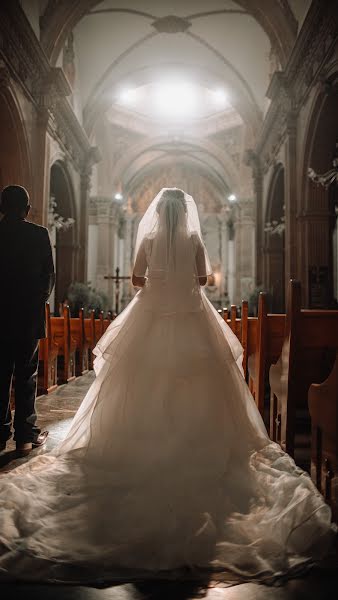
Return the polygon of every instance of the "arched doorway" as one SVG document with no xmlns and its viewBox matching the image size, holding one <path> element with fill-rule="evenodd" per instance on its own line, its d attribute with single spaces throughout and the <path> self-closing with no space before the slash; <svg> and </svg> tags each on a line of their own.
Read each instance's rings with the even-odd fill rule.
<svg viewBox="0 0 338 600">
<path fill-rule="evenodd" d="M 308 179 L 308 168 L 312 169 L 318 174 L 326 173 L 332 168 L 333 159 L 337 156 L 338 130 L 338 87 L 328 86 L 328 93 L 322 93 L 318 98 L 311 117 L 305 153 L 304 170 L 304 212 L 303 238 L 304 242 L 303 276 L 307 281 L 307 292 L 306 304 L 311 308 L 337 308 L 338 289 L 337 222 L 338 191 L 336 182 L 327 187 Z"/>
<path fill-rule="evenodd" d="M 284 206 L 285 201 L 284 182 L 284 168 L 282 164 L 276 166 L 272 179 L 268 196 L 265 227 L 265 246 L 264 283 L 271 296 L 271 303 L 270 310 L 275 313 L 283 313 L 285 310 L 285 243 L 284 220 L 285 211 Z"/>
<path fill-rule="evenodd" d="M 30 163 L 24 122 L 14 97 L 8 87 L 0 88 L 0 129 L 1 133 L 0 156 L 0 189 L 9 184 L 16 184 L 25 186 L 32 196 L 30 171 L 29 167 Z"/>
<path fill-rule="evenodd" d="M 51 229 L 51 237 L 55 250 L 55 256 L 56 282 L 52 309 L 55 314 L 58 314 L 60 303 L 66 299 L 68 287 L 74 279 L 76 266 L 76 230 L 75 226 L 57 228 L 52 226 Z M 73 191 L 71 182 L 65 166 L 62 161 L 57 161 L 51 166 L 50 181 L 50 199 L 55 203 L 54 212 L 65 220 L 70 219 L 76 220 Z"/>
</svg>

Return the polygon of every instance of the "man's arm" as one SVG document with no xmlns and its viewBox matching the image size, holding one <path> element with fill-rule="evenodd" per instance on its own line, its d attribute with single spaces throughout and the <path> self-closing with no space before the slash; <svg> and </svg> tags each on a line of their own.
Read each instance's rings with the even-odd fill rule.
<svg viewBox="0 0 338 600">
<path fill-rule="evenodd" d="M 42 259 L 41 282 L 41 294 L 44 301 L 47 301 L 53 289 L 55 282 L 55 275 L 54 264 L 51 245 L 48 231 L 45 227 L 42 230 L 43 247 L 42 250 Z"/>
</svg>

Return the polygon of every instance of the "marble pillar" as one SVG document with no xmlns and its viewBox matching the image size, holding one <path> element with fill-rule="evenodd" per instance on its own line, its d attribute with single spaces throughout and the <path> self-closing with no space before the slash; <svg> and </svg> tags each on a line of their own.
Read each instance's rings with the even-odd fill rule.
<svg viewBox="0 0 338 600">
<path fill-rule="evenodd" d="M 33 155 L 38 159 L 33 161 L 34 189 L 34 193 L 32 213 L 35 222 L 47 226 L 48 220 L 50 185 L 50 142 L 47 130 L 49 116 L 48 109 L 44 107 L 40 107 L 37 112 L 36 125 L 34 129 L 33 142 Z"/>
<path fill-rule="evenodd" d="M 297 164 L 296 141 L 297 130 L 296 127 L 296 117 L 291 111 L 287 117 L 287 135 L 285 145 L 285 290 L 288 289 L 289 280 L 297 277 L 298 266 L 297 263 L 298 259 L 297 244 L 297 222 L 296 218 L 297 212 Z"/>
<path fill-rule="evenodd" d="M 86 163 L 82 168 L 80 174 L 80 204 L 79 217 L 80 221 L 79 226 L 79 248 L 77 264 L 77 279 L 80 281 L 86 281 L 87 273 L 88 247 L 88 225 L 89 201 L 92 168 Z"/>
<path fill-rule="evenodd" d="M 234 299 L 234 304 L 240 304 L 243 299 L 247 300 L 254 289 L 255 281 L 255 231 L 254 208 L 254 199 L 240 199 L 237 204 L 234 223 L 235 235 L 235 247 L 236 277 Z"/>
</svg>

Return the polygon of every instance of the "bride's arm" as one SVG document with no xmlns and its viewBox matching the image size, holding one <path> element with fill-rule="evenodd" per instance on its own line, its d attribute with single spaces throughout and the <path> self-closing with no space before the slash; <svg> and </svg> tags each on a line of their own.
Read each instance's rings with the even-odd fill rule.
<svg viewBox="0 0 338 600">
<path fill-rule="evenodd" d="M 144 286 L 146 281 L 146 277 L 142 277 L 136 276 L 133 272 L 132 279 L 132 283 L 134 287 L 142 287 Z"/>
<path fill-rule="evenodd" d="M 198 278 L 200 286 L 205 286 L 207 282 L 206 267 L 204 249 L 198 237 L 197 239 L 196 264 Z"/>
<path fill-rule="evenodd" d="M 141 244 L 135 261 L 134 268 L 132 276 L 132 283 L 134 287 L 142 287 L 146 284 L 146 279 L 145 275 L 147 268 L 147 264 L 144 239 Z"/>
</svg>

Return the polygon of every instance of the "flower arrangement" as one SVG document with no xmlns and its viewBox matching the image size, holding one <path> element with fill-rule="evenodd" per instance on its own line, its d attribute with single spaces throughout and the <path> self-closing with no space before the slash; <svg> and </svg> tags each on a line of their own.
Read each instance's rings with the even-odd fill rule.
<svg viewBox="0 0 338 600">
<path fill-rule="evenodd" d="M 57 210 L 57 203 L 55 197 L 51 195 L 49 200 L 48 223 L 48 229 L 51 230 L 55 229 L 56 230 L 66 230 L 73 226 L 76 221 L 72 218 L 68 218 L 66 219 L 58 214 L 56 208 Z"/>
</svg>

